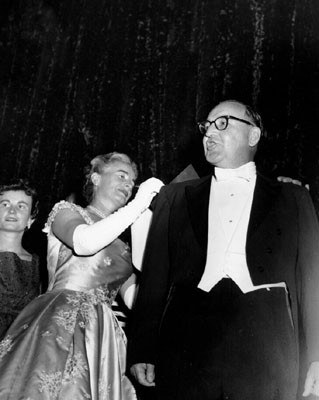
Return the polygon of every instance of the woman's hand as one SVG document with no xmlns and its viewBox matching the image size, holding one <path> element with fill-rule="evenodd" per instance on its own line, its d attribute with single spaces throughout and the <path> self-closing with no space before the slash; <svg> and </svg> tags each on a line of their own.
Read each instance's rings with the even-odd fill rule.
<svg viewBox="0 0 319 400">
<path fill-rule="evenodd" d="M 159 179 L 153 177 L 148 179 L 142 183 L 140 185 L 136 195 L 135 198 L 144 198 L 150 196 L 153 198 L 155 194 L 157 194 L 160 190 L 163 185 L 164 187 L 164 183 Z"/>
</svg>

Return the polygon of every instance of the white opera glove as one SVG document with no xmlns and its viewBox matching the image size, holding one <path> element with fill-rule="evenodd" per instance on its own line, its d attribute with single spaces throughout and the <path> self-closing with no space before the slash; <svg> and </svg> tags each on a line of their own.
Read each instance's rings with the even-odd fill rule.
<svg viewBox="0 0 319 400">
<path fill-rule="evenodd" d="M 150 178 L 141 184 L 137 193 L 134 199 L 126 205 L 107 217 L 91 225 L 81 224 L 76 227 L 73 233 L 73 247 L 76 254 L 85 256 L 94 254 L 112 242 L 129 226 L 148 208 L 153 198 L 159 191 L 163 184 L 163 182 L 156 178 Z"/>
<path fill-rule="evenodd" d="M 120 294 L 126 306 L 131 310 L 134 304 L 137 292 L 137 285 L 136 280 L 137 278 L 135 274 L 133 273 L 128 279 L 121 287 L 120 290 Z"/>
<path fill-rule="evenodd" d="M 152 177 L 143 182 L 139 187 L 139 188 L 135 196 L 134 201 L 137 200 L 137 201 L 145 204 L 145 207 L 143 211 L 148 208 L 153 198 L 160 190 L 162 186 L 164 186 L 163 182 L 160 180 L 156 178 Z"/>
<path fill-rule="evenodd" d="M 142 265 L 148 234 L 152 219 L 153 214 L 151 210 L 147 208 L 141 215 L 131 226 L 131 244 L 132 258 L 132 262 L 135 268 L 140 271 L 142 270 Z"/>
</svg>

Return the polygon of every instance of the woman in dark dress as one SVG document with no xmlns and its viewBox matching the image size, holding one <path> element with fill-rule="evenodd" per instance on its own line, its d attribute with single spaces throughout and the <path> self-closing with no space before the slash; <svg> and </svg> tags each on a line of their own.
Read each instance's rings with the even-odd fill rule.
<svg viewBox="0 0 319 400">
<path fill-rule="evenodd" d="M 34 298 L 39 294 L 40 283 L 39 270 L 39 261 L 37 255 L 31 254 L 23 247 L 22 240 L 24 233 L 31 225 L 36 214 L 37 208 L 37 198 L 36 191 L 25 181 L 19 179 L 8 183 L 0 185 L 0 339 L 2 339 L 6 331 L 22 309 Z"/>
</svg>

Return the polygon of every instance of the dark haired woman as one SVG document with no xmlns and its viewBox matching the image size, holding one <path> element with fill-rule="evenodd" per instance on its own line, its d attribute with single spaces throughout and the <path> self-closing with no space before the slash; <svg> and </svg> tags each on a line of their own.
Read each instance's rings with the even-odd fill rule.
<svg viewBox="0 0 319 400">
<path fill-rule="evenodd" d="M 134 283 L 130 249 L 117 237 L 147 209 L 154 195 L 159 191 L 162 184 L 159 180 L 152 178 L 141 184 L 135 198 L 128 204 L 137 175 L 136 166 L 127 155 L 118 152 L 94 157 L 88 170 L 85 191 L 89 204 L 86 209 L 65 201 L 55 205 L 47 221 L 49 286 L 47 293 L 39 297 L 26 307 L 8 331 L 0 346 L 0 400 L 16 399 L 49 400 L 81 399 L 102 400 L 136 400 L 135 390 L 125 374 L 126 350 L 126 338 L 111 307 L 117 293 L 123 291 L 124 300 L 131 304 Z"/>
<path fill-rule="evenodd" d="M 39 264 L 39 260 L 37 255 L 31 254 L 23 247 L 22 240 L 24 233 L 31 225 L 36 215 L 37 207 L 37 195 L 35 189 L 30 186 L 26 181 L 19 179 L 5 184 L 0 185 L 0 339 L 2 339 L 8 328 L 19 313 L 32 299 L 38 296 L 40 287 Z"/>
</svg>

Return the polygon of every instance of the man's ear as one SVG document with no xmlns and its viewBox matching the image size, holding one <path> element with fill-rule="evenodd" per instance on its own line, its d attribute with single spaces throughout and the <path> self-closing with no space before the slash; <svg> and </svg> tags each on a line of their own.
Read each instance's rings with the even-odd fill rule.
<svg viewBox="0 0 319 400">
<path fill-rule="evenodd" d="M 100 176 L 97 172 L 93 172 L 95 173 L 92 173 L 91 178 L 91 180 L 94 186 L 97 186 L 99 184 L 100 180 Z"/>
<path fill-rule="evenodd" d="M 249 142 L 248 142 L 250 147 L 255 147 L 258 143 L 260 139 L 261 135 L 261 131 L 259 127 L 252 127 L 249 132 Z"/>
</svg>

